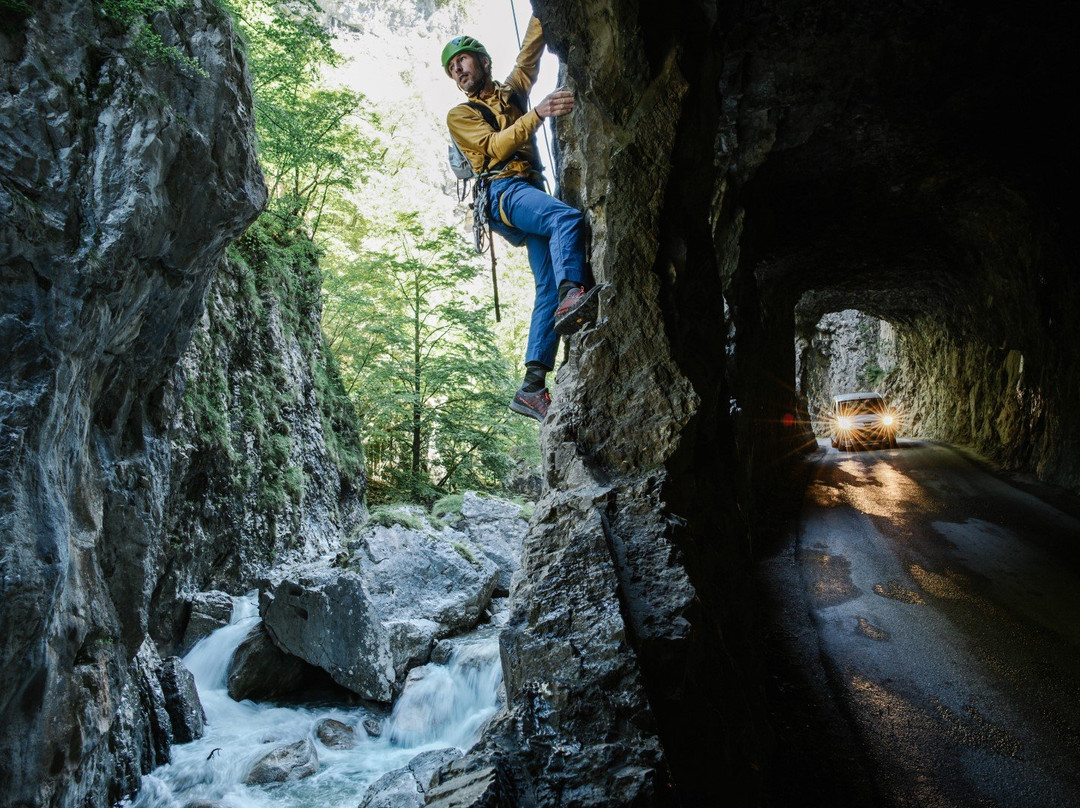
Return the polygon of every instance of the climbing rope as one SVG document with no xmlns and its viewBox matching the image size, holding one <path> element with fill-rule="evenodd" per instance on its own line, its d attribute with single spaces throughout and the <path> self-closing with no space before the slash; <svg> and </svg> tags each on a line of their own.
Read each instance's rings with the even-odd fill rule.
<svg viewBox="0 0 1080 808">
<path fill-rule="evenodd" d="M 541 128 L 543 132 L 545 148 L 549 166 L 554 173 L 554 161 L 549 136 L 548 123 L 545 119 Z M 514 25 L 517 44 L 520 52 L 522 44 L 522 40 L 516 11 L 515 0 L 509 0 Z M 546 175 L 543 180 L 546 184 Z M 528 98 L 525 103 L 529 103 Z"/>
</svg>

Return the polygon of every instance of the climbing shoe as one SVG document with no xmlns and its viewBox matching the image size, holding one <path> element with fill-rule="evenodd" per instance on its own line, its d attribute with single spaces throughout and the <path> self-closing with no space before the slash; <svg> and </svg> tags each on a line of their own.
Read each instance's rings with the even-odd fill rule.
<svg viewBox="0 0 1080 808">
<path fill-rule="evenodd" d="M 577 286 L 568 292 L 556 310 L 554 330 L 561 335 L 569 335 L 576 332 L 585 325 L 594 321 L 596 317 L 598 308 L 598 295 L 599 285 L 587 290 L 582 286 Z"/>
<path fill-rule="evenodd" d="M 550 404 L 551 398 L 547 388 L 531 393 L 518 389 L 509 405 L 510 409 L 519 414 L 534 418 L 539 421 L 543 421 L 547 414 Z"/>
</svg>

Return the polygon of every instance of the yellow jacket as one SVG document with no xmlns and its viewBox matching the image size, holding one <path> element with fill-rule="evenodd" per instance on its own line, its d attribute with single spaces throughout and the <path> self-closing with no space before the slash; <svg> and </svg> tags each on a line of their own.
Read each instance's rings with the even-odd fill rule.
<svg viewBox="0 0 1080 808">
<path fill-rule="evenodd" d="M 478 111 L 463 104 L 452 107 L 447 116 L 447 125 L 452 136 L 478 176 L 482 172 L 486 158 L 490 167 L 517 154 L 495 177 L 499 178 L 538 171 L 539 167 L 533 136 L 543 121 L 532 108 L 523 114 L 511 100 L 515 91 L 525 104 L 539 71 L 539 63 L 545 43 L 539 21 L 533 16 L 529 21 L 521 49 L 514 68 L 504 82 L 494 81 L 492 92 L 470 96 L 470 101 L 483 103 L 491 110 L 500 125 L 500 131 L 494 132 Z"/>
</svg>

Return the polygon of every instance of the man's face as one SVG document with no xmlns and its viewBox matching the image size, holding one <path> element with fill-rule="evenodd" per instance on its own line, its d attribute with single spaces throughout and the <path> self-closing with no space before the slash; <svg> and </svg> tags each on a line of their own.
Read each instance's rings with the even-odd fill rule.
<svg viewBox="0 0 1080 808">
<path fill-rule="evenodd" d="M 488 79 L 488 72 L 485 65 L 485 60 L 478 54 L 468 51 L 457 54 L 449 63 L 448 67 L 449 73 L 459 88 L 469 96 L 473 96 L 479 93 L 484 87 Z"/>
</svg>

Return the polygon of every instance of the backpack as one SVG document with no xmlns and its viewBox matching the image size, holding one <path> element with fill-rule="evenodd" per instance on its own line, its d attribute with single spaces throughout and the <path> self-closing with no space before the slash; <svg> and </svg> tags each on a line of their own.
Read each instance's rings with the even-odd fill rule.
<svg viewBox="0 0 1080 808">
<path fill-rule="evenodd" d="M 470 162 L 465 156 L 451 135 L 449 143 L 448 156 L 451 169 L 457 179 L 461 181 L 461 187 L 459 191 L 459 199 L 463 201 L 465 197 L 467 182 L 478 178 Z M 468 101 L 461 104 L 479 112 L 487 124 L 496 132 L 502 130 L 492 111 L 486 105 L 476 101 Z M 511 94 L 511 102 L 523 115 L 527 109 L 518 93 Z M 489 173 L 489 158 L 485 158 L 483 169 L 484 174 Z M 496 164 L 490 171 L 501 170 L 502 164 Z"/>
<path fill-rule="evenodd" d="M 464 201 L 467 194 L 469 181 L 473 179 L 472 200 L 470 206 L 473 211 L 473 243 L 478 254 L 483 254 L 487 250 L 491 253 L 495 314 L 496 322 L 501 322 L 496 271 L 496 261 L 492 241 L 487 202 L 487 187 L 491 177 L 517 156 L 517 154 L 490 167 L 490 157 L 485 157 L 481 172 L 478 176 L 451 134 L 447 159 L 459 185 L 459 201 Z M 501 128 L 491 109 L 480 102 L 468 101 L 462 104 L 479 112 L 489 126 L 497 133 Z M 511 97 L 512 102 L 524 115 L 525 105 L 515 92 Z"/>
</svg>

